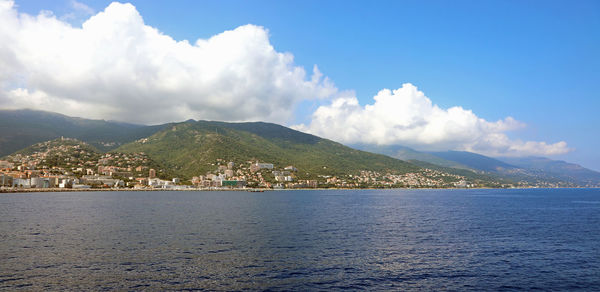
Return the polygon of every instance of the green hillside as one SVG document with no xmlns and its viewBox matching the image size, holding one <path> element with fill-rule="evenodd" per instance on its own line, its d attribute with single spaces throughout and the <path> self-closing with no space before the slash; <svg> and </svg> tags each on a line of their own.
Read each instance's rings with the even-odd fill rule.
<svg viewBox="0 0 600 292">
<path fill-rule="evenodd" d="M 108 151 L 114 149 L 123 144 L 151 135 L 167 125 L 148 126 L 101 120 L 95 120 L 72 117 L 50 112 L 27 110 L 0 110 L 0 156 L 7 155 L 34 144 L 58 138 L 62 136 L 74 138 L 87 142 L 102 151 Z"/>
<path fill-rule="evenodd" d="M 36 153 L 40 153 L 50 151 L 62 146 L 71 148 L 76 147 L 76 149 L 81 149 L 81 151 L 89 153 L 100 154 L 99 150 L 93 146 L 79 140 L 70 138 L 59 138 L 53 140 L 37 143 L 16 152 L 11 155 L 21 154 L 22 155 L 31 155 Z"/>
<path fill-rule="evenodd" d="M 93 166 L 89 162 L 95 162 L 101 157 L 101 153 L 94 147 L 84 142 L 70 138 L 59 138 L 54 140 L 37 143 L 3 158 L 6 160 L 19 163 L 21 157 L 28 156 L 33 160 L 37 162 L 36 167 L 40 168 L 45 167 L 50 168 L 55 167 L 70 168 L 79 165 L 89 167 Z"/>
<path fill-rule="evenodd" d="M 299 178 L 314 178 L 320 175 L 331 175 L 354 174 L 361 170 L 402 173 L 415 171 L 422 167 L 463 176 L 474 181 L 507 182 L 523 182 L 537 186 L 600 186 L 600 174 L 577 165 L 545 158 L 512 158 L 496 159 L 473 153 L 457 151 L 423 153 L 403 146 L 352 145 L 364 151 L 355 150 L 335 142 L 293 130 L 279 125 L 267 123 L 231 123 L 199 121 L 190 120 L 183 123 L 171 123 L 153 126 L 138 125 L 111 121 L 77 118 L 49 112 L 28 110 L 0 110 L 0 157 L 19 151 L 25 155 L 46 150 L 26 148 L 38 143 L 64 137 L 75 138 L 89 144 L 80 146 L 88 154 L 119 150 L 131 153 L 140 151 L 147 152 L 153 168 L 159 169 L 162 176 L 175 175 L 186 178 L 212 171 L 224 161 L 231 161 L 248 166 L 248 161 L 271 162 L 277 169 L 291 164 L 301 171 L 295 174 Z M 69 139 L 59 143 L 69 144 Z"/>
<path fill-rule="evenodd" d="M 147 177 L 149 169 L 155 169 L 158 177 L 165 179 L 169 179 L 173 177 L 173 173 L 158 163 L 149 158 L 146 154 L 133 152 L 125 154 L 117 152 L 103 153 L 93 146 L 85 142 L 72 138 L 59 138 L 53 140 L 37 143 L 7 156 L 1 158 L 18 165 L 22 163 L 28 164 L 31 163 L 35 165 L 36 169 L 52 169 L 52 173 L 64 174 L 63 170 L 67 171 L 72 174 L 79 177 L 86 173 L 82 171 L 75 171 L 79 168 L 97 171 L 99 166 L 108 167 L 116 167 L 123 173 L 114 175 L 127 181 L 129 176 L 138 177 Z M 141 165 L 142 170 L 134 170 Z M 122 177 L 127 173 L 126 177 Z"/>
<path fill-rule="evenodd" d="M 189 121 L 184 123 L 173 124 L 148 138 L 124 145 L 116 150 L 122 152 L 144 152 L 152 158 L 182 177 L 187 178 L 215 170 L 215 162 L 219 159 L 226 161 L 232 161 L 238 164 L 253 161 L 272 163 L 279 168 L 292 165 L 299 169 L 299 177 L 310 178 L 319 175 L 337 175 L 357 173 L 361 170 L 370 170 L 384 172 L 403 173 L 420 170 L 415 165 L 383 155 L 356 150 L 335 142 L 290 129 L 279 125 L 259 122 L 253 123 L 232 123 L 201 121 Z"/>
</svg>

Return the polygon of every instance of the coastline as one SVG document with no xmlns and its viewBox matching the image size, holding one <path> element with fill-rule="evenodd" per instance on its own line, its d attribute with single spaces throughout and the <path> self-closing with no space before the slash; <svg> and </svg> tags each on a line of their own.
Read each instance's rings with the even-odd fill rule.
<svg viewBox="0 0 600 292">
<path fill-rule="evenodd" d="M 340 190 L 470 190 L 511 189 L 600 189 L 600 187 L 544 187 L 546 188 L 535 187 L 496 188 L 483 187 L 479 188 L 308 188 L 286 189 L 246 188 L 248 189 L 222 188 L 197 188 L 175 189 L 150 189 L 111 188 L 103 189 L 83 189 L 61 188 L 32 188 L 28 189 L 12 188 L 4 188 L 0 189 L 0 193 L 47 193 L 70 192 L 150 192 L 173 191 L 191 192 L 198 191 L 225 191 L 248 192 L 282 191 L 293 191 Z"/>
</svg>

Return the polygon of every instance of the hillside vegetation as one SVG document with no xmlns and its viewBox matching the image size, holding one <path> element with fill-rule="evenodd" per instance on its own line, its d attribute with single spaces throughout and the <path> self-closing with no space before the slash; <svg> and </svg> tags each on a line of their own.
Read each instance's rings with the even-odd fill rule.
<svg viewBox="0 0 600 292">
<path fill-rule="evenodd" d="M 62 136 L 77 139 L 88 143 L 102 151 L 108 151 L 114 149 L 123 144 L 145 137 L 149 136 L 168 125 L 148 126 L 101 120 L 95 120 L 72 117 L 50 112 L 27 110 L 0 110 L 0 157 L 4 156 L 37 143 L 52 140 Z"/>
<path fill-rule="evenodd" d="M 447 168 L 463 169 L 468 170 L 475 170 L 472 168 L 454 161 L 445 159 L 426 152 L 417 151 L 411 148 L 399 145 L 385 145 L 363 144 L 353 144 L 349 147 L 369 152 L 382 154 L 405 161 L 419 161 Z"/>
<path fill-rule="evenodd" d="M 465 151 L 423 152 L 399 145 L 378 146 L 365 144 L 351 146 L 365 151 L 354 150 L 335 142 L 293 130 L 279 125 L 266 123 L 231 123 L 199 121 L 190 120 L 183 123 L 170 123 L 152 126 L 138 125 L 111 121 L 77 118 L 49 112 L 29 110 L 0 110 L 0 157 L 20 150 L 27 155 L 37 151 L 33 149 L 24 149 L 34 144 L 59 138 L 75 138 L 88 144 L 88 153 L 104 153 L 118 150 L 134 152 L 144 151 L 153 157 L 153 167 L 160 169 L 165 177 L 169 172 L 186 178 L 212 171 L 223 161 L 232 161 L 248 165 L 247 161 L 271 162 L 277 167 L 292 165 L 302 171 L 295 174 L 301 178 L 313 178 L 319 175 L 355 174 L 361 170 L 400 173 L 413 172 L 421 167 L 463 176 L 471 181 L 483 181 L 488 180 L 492 183 L 514 182 L 521 186 L 556 187 L 570 187 L 575 186 L 600 187 L 600 173 L 575 164 L 541 157 L 493 158 Z"/>
<path fill-rule="evenodd" d="M 190 121 L 173 125 L 145 139 L 141 139 L 118 148 L 119 152 L 143 152 L 148 154 L 151 158 L 185 178 L 215 170 L 214 162 L 218 159 L 240 163 L 251 161 L 273 163 L 277 168 L 292 165 L 299 169 L 299 176 L 308 178 L 320 175 L 336 175 L 357 173 L 361 170 L 369 170 L 383 172 L 404 173 L 418 170 L 421 168 L 406 162 L 386 156 L 353 149 L 332 141 L 290 129 L 279 125 L 259 122 L 253 123 L 232 123 L 201 121 Z"/>
</svg>

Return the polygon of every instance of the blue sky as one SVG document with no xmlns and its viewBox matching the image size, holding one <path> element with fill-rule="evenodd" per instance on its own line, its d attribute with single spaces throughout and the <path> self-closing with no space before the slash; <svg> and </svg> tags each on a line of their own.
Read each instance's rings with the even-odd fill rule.
<svg viewBox="0 0 600 292">
<path fill-rule="evenodd" d="M 382 88 L 397 89 L 407 82 L 415 85 L 435 104 L 442 108 L 461 106 L 488 121 L 501 120 L 509 116 L 525 124 L 524 128 L 508 132 L 510 139 L 556 142 L 564 140 L 573 151 L 552 157 L 575 162 L 600 171 L 600 139 L 596 133 L 599 125 L 600 59 L 600 2 L 596 1 L 131 1 L 146 24 L 179 41 L 186 39 L 193 43 L 197 38 L 207 38 L 245 24 L 255 24 L 268 29 L 270 42 L 278 52 L 288 52 L 294 55 L 294 63 L 310 72 L 314 64 L 341 90 L 352 90 L 361 105 L 373 103 L 373 98 Z M 87 12 L 75 9 L 72 1 L 17 1 L 19 12 L 35 15 L 41 10 L 49 10 L 59 17 L 75 12 L 75 17 L 65 19 L 76 25 L 88 17 Z M 295 110 L 293 123 L 309 123 L 315 109 L 326 102 L 319 100 L 303 100 Z M 103 11 L 110 1 L 82 1 L 95 12 Z"/>
</svg>

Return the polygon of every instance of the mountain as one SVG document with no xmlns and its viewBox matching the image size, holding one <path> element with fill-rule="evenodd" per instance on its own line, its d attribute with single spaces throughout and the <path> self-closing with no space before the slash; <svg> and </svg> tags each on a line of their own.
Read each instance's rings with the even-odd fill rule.
<svg viewBox="0 0 600 292">
<path fill-rule="evenodd" d="M 19 154 L 24 155 L 31 155 L 35 154 L 52 152 L 58 150 L 67 149 L 72 148 L 87 155 L 98 155 L 101 153 L 98 149 L 91 145 L 76 139 L 66 138 L 59 138 L 53 140 L 37 143 L 15 152 L 10 156 L 14 156 Z"/>
<path fill-rule="evenodd" d="M 232 123 L 205 121 L 189 121 L 173 124 L 149 137 L 119 147 L 116 151 L 125 152 L 142 152 L 148 154 L 152 159 L 173 170 L 184 179 L 215 170 L 217 161 L 231 161 L 240 164 L 256 161 L 271 163 L 280 168 L 291 165 L 299 169 L 298 175 L 302 178 L 313 178 L 319 175 L 333 175 L 357 173 L 361 170 L 402 173 L 421 170 L 413 164 L 383 155 L 356 150 L 335 142 L 275 124 L 259 122 L 247 123 Z"/>
<path fill-rule="evenodd" d="M 28 164 L 33 163 L 36 169 L 40 169 L 44 168 L 49 169 L 62 168 L 72 172 L 72 167 L 91 167 L 90 161 L 95 163 L 102 155 L 96 148 L 84 142 L 70 138 L 59 138 L 53 140 L 37 143 L 3 158 L 18 165 L 23 164 Z"/>
<path fill-rule="evenodd" d="M 230 123 L 189 120 L 185 122 L 148 126 L 111 121 L 76 118 L 50 112 L 27 110 L 0 110 L 0 157 L 40 142 L 62 137 L 78 139 L 89 144 L 100 152 L 114 151 L 147 152 L 155 166 L 183 177 L 201 174 L 213 170 L 219 159 L 241 163 L 256 160 L 273 163 L 279 167 L 293 165 L 305 172 L 300 177 L 314 177 L 318 175 L 331 175 L 355 173 L 360 170 L 404 173 L 426 168 L 462 176 L 474 181 L 486 181 L 494 185 L 511 181 L 540 186 L 600 186 L 600 173 L 587 169 L 575 164 L 538 157 L 514 158 L 503 158 L 497 159 L 473 153 L 461 151 L 433 152 L 421 152 L 401 146 L 352 145 L 362 151 L 353 149 L 332 141 L 296 131 L 279 125 L 264 123 Z"/>
<path fill-rule="evenodd" d="M 419 161 L 428 165 L 435 165 L 441 167 L 491 173 L 507 170 L 517 169 L 518 167 L 509 164 L 500 160 L 474 153 L 463 151 L 427 152 L 423 152 L 399 145 L 388 145 L 384 146 L 367 144 L 353 144 L 352 147 L 366 151 L 387 155 L 399 159 L 412 162 Z"/>
<path fill-rule="evenodd" d="M 446 151 L 444 152 L 429 152 L 430 154 L 440 158 L 464 165 L 472 169 L 488 172 L 500 172 L 504 171 L 519 168 L 517 167 L 496 159 L 482 155 L 470 152 L 462 151 Z"/>
<path fill-rule="evenodd" d="M 514 184 L 516 182 L 505 177 L 504 177 L 489 173 L 482 173 L 474 171 L 469 169 L 457 168 L 446 167 L 431 163 L 423 161 L 417 160 L 407 160 L 411 163 L 420 167 L 443 172 L 450 174 L 461 176 L 470 181 L 482 186 L 491 187 L 501 187 L 504 185 Z"/>
<path fill-rule="evenodd" d="M 395 158 L 407 161 L 419 161 L 434 165 L 441 166 L 447 168 L 466 169 L 473 170 L 472 168 L 452 160 L 448 160 L 438 156 L 429 153 L 417 151 L 411 148 L 399 145 L 384 145 L 362 144 L 353 144 L 349 147 L 369 152 L 383 154 Z"/>
<path fill-rule="evenodd" d="M 431 154 L 441 158 L 459 163 L 477 171 L 499 179 L 509 180 L 515 182 L 525 182 L 530 185 L 553 187 L 555 186 L 568 187 L 578 186 L 572 181 L 564 180 L 546 172 L 519 167 L 494 158 L 470 152 L 462 151 L 447 151 L 443 152 L 428 152 Z"/>
<path fill-rule="evenodd" d="M 112 150 L 123 144 L 148 136 L 161 129 L 166 125 L 150 126 L 138 125 L 111 121 L 76 118 L 50 112 L 29 110 L 0 110 L 0 157 L 7 155 L 36 143 L 55 139 L 62 136 L 79 139 L 88 143 L 103 151 Z"/>
<path fill-rule="evenodd" d="M 481 185 L 486 185 L 491 187 L 514 183 L 514 181 L 506 177 L 484 171 L 474 166 L 485 165 L 485 163 L 474 163 L 470 166 L 461 163 L 462 160 L 456 161 L 450 160 L 430 153 L 417 151 L 409 147 L 398 145 L 390 145 L 354 144 L 351 147 L 367 151 L 386 155 L 409 162 L 420 167 L 440 171 L 451 174 L 462 176 L 471 181 L 477 182 Z M 472 158 L 466 161 L 473 161 L 476 159 Z M 488 157 L 484 157 L 483 160 Z"/>
<path fill-rule="evenodd" d="M 493 158 L 478 154 L 461 151 L 449 151 L 445 152 L 430 152 L 430 154 L 465 165 L 471 168 L 495 175 L 499 177 L 516 181 L 525 181 L 534 185 L 548 185 L 546 184 L 565 186 L 600 186 L 600 173 L 584 168 L 579 165 L 540 157 L 508 158 Z"/>
<path fill-rule="evenodd" d="M 362 144 L 352 145 L 363 150 L 388 155 L 392 157 L 404 160 L 421 167 L 442 171 L 453 174 L 460 175 L 472 180 L 493 181 L 502 184 L 513 182 L 523 182 L 531 185 L 552 187 L 557 186 L 567 187 L 582 186 L 595 187 L 600 186 L 600 173 L 587 169 L 575 164 L 538 157 L 514 158 L 494 158 L 474 153 L 464 151 L 422 152 L 406 147 L 397 145 L 385 146 Z"/>
<path fill-rule="evenodd" d="M 503 157 L 499 159 L 505 162 L 518 167 L 548 174 L 563 180 L 576 182 L 581 185 L 600 185 L 600 173 L 583 167 L 579 165 L 558 160 L 553 160 L 542 157 Z"/>
<path fill-rule="evenodd" d="M 23 165 L 34 166 L 33 170 L 46 170 L 53 174 L 81 176 L 87 174 L 90 169 L 90 174 L 100 172 L 100 167 L 104 168 L 102 175 L 110 174 L 128 180 L 126 177 L 147 177 L 149 169 L 155 169 L 157 175 L 162 178 L 171 178 L 172 174 L 169 169 L 164 169 L 161 165 L 155 162 L 146 155 L 142 153 L 129 153 L 125 154 L 116 152 L 104 153 L 87 143 L 73 138 L 63 138 L 61 137 L 53 140 L 37 143 L 14 153 L 2 158 L 15 165 Z"/>
</svg>

